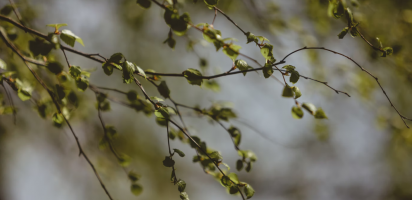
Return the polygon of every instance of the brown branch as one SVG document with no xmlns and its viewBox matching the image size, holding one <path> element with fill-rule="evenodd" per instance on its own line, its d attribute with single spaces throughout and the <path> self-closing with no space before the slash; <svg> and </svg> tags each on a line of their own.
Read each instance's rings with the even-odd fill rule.
<svg viewBox="0 0 412 200">
<path fill-rule="evenodd" d="M 65 116 L 62 114 L 61 109 L 56 99 L 55 98 L 53 93 L 47 86 L 34 70 L 30 67 L 28 62 L 23 55 L 8 39 L 5 33 L 4 34 L 4 30 L 0 29 L 1 35 L 3 40 L 7 45 L 10 48 L 22 59 L 26 66 L 32 74 L 34 77 L 40 84 L 48 93 L 52 100 L 59 114 L 61 114 L 72 133 L 72 134 L 76 141 L 79 151 L 79 156 L 83 154 L 83 156 L 91 167 L 100 183 L 102 187 L 108 196 L 111 200 L 113 199 L 109 193 L 101 179 L 94 166 L 87 156 L 82 148 L 78 138 L 73 129 L 71 125 Z"/>
<path fill-rule="evenodd" d="M 358 63 L 351 58 L 350 57 L 338 52 L 322 47 L 305 47 L 298 49 L 290 53 L 282 59 L 283 62 L 286 58 L 295 53 L 304 50 L 309 50 L 311 49 L 328 51 L 339 55 L 344 57 L 351 61 L 356 65 L 364 72 L 366 73 L 374 79 L 376 79 L 375 80 L 388 100 L 391 105 L 401 118 L 408 129 L 409 127 L 405 120 L 407 120 L 412 121 L 412 119 L 410 118 L 408 118 L 401 114 L 399 111 L 393 104 L 386 92 L 383 88 L 378 80 L 379 79 L 364 68 Z"/>
</svg>

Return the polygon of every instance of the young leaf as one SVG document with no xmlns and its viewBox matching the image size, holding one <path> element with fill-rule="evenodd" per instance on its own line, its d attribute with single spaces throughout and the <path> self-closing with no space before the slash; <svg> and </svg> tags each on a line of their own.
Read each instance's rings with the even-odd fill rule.
<svg viewBox="0 0 412 200">
<path fill-rule="evenodd" d="M 210 7 L 216 6 L 218 4 L 219 0 L 204 0 L 205 4 Z"/>
<path fill-rule="evenodd" d="M 294 70 L 294 71 L 291 72 L 290 81 L 290 82 L 295 84 L 296 83 L 298 82 L 299 78 L 300 77 L 299 72 Z"/>
<path fill-rule="evenodd" d="M 232 185 L 232 183 L 229 177 L 227 176 L 222 176 L 221 180 L 221 184 L 226 187 L 228 187 Z"/>
<path fill-rule="evenodd" d="M 272 65 L 270 63 L 266 63 L 262 71 L 263 71 L 264 76 L 265 78 L 269 78 L 273 73 L 274 71 Z"/>
<path fill-rule="evenodd" d="M 287 69 L 286 70 L 287 72 L 291 72 L 295 71 L 295 66 L 290 65 L 286 65 L 281 68 Z"/>
<path fill-rule="evenodd" d="M 302 94 L 299 88 L 295 86 L 293 86 L 292 89 L 295 95 L 295 97 L 293 98 L 297 99 L 302 96 Z"/>
<path fill-rule="evenodd" d="M 163 165 L 166 167 L 170 167 L 174 166 L 175 162 L 175 161 L 170 158 L 172 157 L 166 156 L 165 155 L 165 159 L 163 161 Z"/>
<path fill-rule="evenodd" d="M 181 200 L 189 200 L 188 194 L 185 192 L 181 192 L 180 195 Z"/>
<path fill-rule="evenodd" d="M 136 183 L 133 183 L 131 186 L 131 192 L 136 196 L 140 195 L 143 191 L 143 190 L 142 186 Z"/>
<path fill-rule="evenodd" d="M 186 182 L 184 180 L 180 180 L 177 182 L 178 188 L 178 189 L 180 192 L 184 192 L 184 191 L 186 187 Z"/>
<path fill-rule="evenodd" d="M 343 39 L 346 34 L 348 33 L 349 29 L 350 28 L 346 27 L 338 34 L 339 39 Z"/>
<path fill-rule="evenodd" d="M 157 88 L 160 94 L 165 98 L 169 98 L 170 96 L 170 91 L 165 81 L 162 81 L 158 86 Z"/>
<path fill-rule="evenodd" d="M 320 119 L 327 119 L 327 117 L 322 108 L 318 108 L 315 113 L 314 116 L 315 118 Z"/>
<path fill-rule="evenodd" d="M 55 74 L 58 74 L 62 72 L 63 70 L 63 66 L 58 62 L 49 62 L 46 66 L 47 69 L 51 72 Z"/>
<path fill-rule="evenodd" d="M 82 71 L 80 67 L 78 66 L 71 66 L 69 70 L 70 75 L 74 78 L 77 79 L 79 77 L 80 77 Z"/>
<path fill-rule="evenodd" d="M 130 165 L 131 161 L 131 159 L 128 155 L 124 154 L 120 154 L 118 158 L 119 164 L 124 167 L 128 167 L 126 166 Z"/>
<path fill-rule="evenodd" d="M 132 63 L 128 61 L 127 61 L 123 63 L 122 68 L 123 73 L 122 78 L 123 76 L 123 82 L 127 84 L 131 84 L 129 83 L 133 82 L 134 78 L 133 74 L 135 70 L 135 65 Z"/>
<path fill-rule="evenodd" d="M 58 29 L 61 27 L 66 26 L 67 26 L 69 25 L 65 23 L 62 23 L 58 24 L 48 24 L 45 26 L 52 27 Z"/>
<path fill-rule="evenodd" d="M 7 5 L 5 6 L 0 10 L 0 14 L 8 16 L 6 15 L 9 15 L 13 10 L 13 6 L 11 5 Z"/>
<path fill-rule="evenodd" d="M 239 51 L 241 48 L 242 47 L 237 45 L 231 44 L 228 46 L 224 46 L 223 50 L 222 50 L 227 56 L 233 60 L 235 60 L 239 54 Z"/>
<path fill-rule="evenodd" d="M 252 162 L 248 162 L 246 168 L 245 167 L 246 172 L 250 172 L 252 168 Z"/>
<path fill-rule="evenodd" d="M 84 45 L 84 44 L 81 38 L 77 36 L 69 30 L 65 30 L 67 29 L 63 30 L 62 30 L 60 35 L 60 39 L 61 39 L 67 44 L 72 47 L 74 47 L 74 45 L 76 41 L 82 45 L 83 47 Z"/>
<path fill-rule="evenodd" d="M 201 72 L 195 69 L 189 68 L 183 72 L 183 74 L 189 83 L 193 85 L 197 85 L 201 86 L 201 85 L 203 81 Z"/>
<path fill-rule="evenodd" d="M 137 0 L 137 2 L 135 2 L 141 6 L 141 7 L 146 9 L 150 7 L 151 5 L 151 1 L 149 0 Z"/>
<path fill-rule="evenodd" d="M 132 90 L 130 90 L 126 95 L 128 100 L 132 102 L 138 99 L 138 93 L 136 91 Z"/>
<path fill-rule="evenodd" d="M 247 198 L 248 199 L 252 198 L 255 192 L 253 188 L 248 184 L 244 187 L 244 191 Z"/>
<path fill-rule="evenodd" d="M 1 58 L 0 61 L 0 69 L 2 69 L 6 70 L 7 69 L 7 65 Z"/>
<path fill-rule="evenodd" d="M 81 77 L 76 80 L 76 85 L 79 91 L 85 91 L 89 85 L 89 80 L 83 77 Z"/>
<path fill-rule="evenodd" d="M 170 119 L 170 114 L 168 109 L 166 108 L 168 107 L 162 107 L 158 109 L 155 112 L 155 116 L 159 118 Z"/>
<path fill-rule="evenodd" d="M 128 178 L 133 182 L 135 182 L 139 180 L 140 179 L 140 175 L 137 174 L 132 171 L 131 170 L 128 174 Z"/>
<path fill-rule="evenodd" d="M 302 118 L 304 114 L 301 108 L 300 108 L 296 106 L 295 106 L 293 107 L 292 108 L 292 114 L 293 118 L 297 119 L 301 119 Z"/>
<path fill-rule="evenodd" d="M 309 103 L 303 103 L 302 106 L 303 108 L 307 110 L 307 111 L 313 115 L 315 114 L 316 110 L 316 108 L 313 104 Z"/>
<path fill-rule="evenodd" d="M 252 33 L 248 32 L 246 33 L 247 39 L 247 44 L 251 42 L 258 42 L 256 36 Z"/>
<path fill-rule="evenodd" d="M 175 153 L 176 152 L 180 157 L 184 157 L 185 156 L 184 152 L 180 151 L 182 150 L 177 149 L 173 149 Z"/>
<path fill-rule="evenodd" d="M 282 95 L 284 97 L 294 97 L 294 93 L 292 89 L 289 85 L 286 85 L 283 90 Z"/>
<path fill-rule="evenodd" d="M 237 160 L 236 164 L 236 168 L 239 172 L 240 171 L 243 169 L 243 162 L 240 158 L 239 160 Z"/>
<path fill-rule="evenodd" d="M 31 92 L 28 90 L 21 88 L 18 90 L 18 97 L 23 101 L 29 100 L 31 97 Z"/>
</svg>

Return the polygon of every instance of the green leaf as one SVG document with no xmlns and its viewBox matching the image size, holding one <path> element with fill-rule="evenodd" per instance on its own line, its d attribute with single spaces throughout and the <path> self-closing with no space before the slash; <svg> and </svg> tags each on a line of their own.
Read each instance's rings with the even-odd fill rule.
<svg viewBox="0 0 412 200">
<path fill-rule="evenodd" d="M 63 70 L 63 66 L 58 62 L 49 62 L 48 64 L 47 62 L 46 68 L 51 72 L 55 74 L 58 74 L 62 72 Z"/>
<path fill-rule="evenodd" d="M 30 91 L 26 89 L 21 88 L 19 89 L 18 90 L 18 97 L 23 101 L 29 100 L 31 97 L 31 93 Z"/>
<path fill-rule="evenodd" d="M 207 89 L 209 89 L 215 92 L 219 92 L 220 90 L 220 86 L 216 80 L 208 80 L 204 82 L 204 87 Z"/>
<path fill-rule="evenodd" d="M 314 115 L 316 111 L 316 107 L 312 104 L 310 103 L 304 103 L 303 102 L 302 107 L 307 110 L 310 114 Z"/>
<path fill-rule="evenodd" d="M 353 38 L 357 37 L 358 36 L 359 36 L 358 32 L 356 27 L 354 27 L 350 29 L 350 33 Z"/>
<path fill-rule="evenodd" d="M 266 60 L 271 60 L 272 56 L 273 58 L 273 52 L 272 54 L 273 49 L 273 45 L 269 44 L 266 43 L 261 49 L 260 51 L 264 58 L 268 59 Z"/>
<path fill-rule="evenodd" d="M 143 191 L 143 187 L 140 185 L 136 183 L 133 183 L 131 186 L 131 192 L 136 196 L 140 195 Z"/>
<path fill-rule="evenodd" d="M 253 33 L 248 32 L 246 33 L 247 39 L 247 44 L 251 42 L 257 42 L 257 38 L 256 37 Z"/>
<path fill-rule="evenodd" d="M 184 191 L 186 187 L 186 182 L 184 180 L 180 180 L 177 182 L 178 188 L 178 189 L 180 192 L 184 192 Z"/>
<path fill-rule="evenodd" d="M 315 113 L 314 116 L 315 118 L 320 119 L 326 119 L 328 118 L 324 112 L 322 108 L 318 108 Z"/>
<path fill-rule="evenodd" d="M 221 180 L 221 184 L 226 187 L 228 187 L 232 185 L 232 183 L 229 177 L 227 176 L 222 176 Z"/>
<path fill-rule="evenodd" d="M 64 91 L 64 88 L 58 84 L 55 85 L 56 89 L 57 96 L 59 100 L 62 100 L 66 95 Z"/>
<path fill-rule="evenodd" d="M 288 85 L 286 85 L 283 90 L 282 95 L 284 97 L 292 97 L 293 99 L 294 95 L 292 88 Z"/>
<path fill-rule="evenodd" d="M 180 157 L 184 157 L 185 156 L 184 152 L 180 151 L 182 150 L 177 149 L 173 149 L 175 153 L 176 152 Z"/>
<path fill-rule="evenodd" d="M 109 64 L 105 62 L 102 64 L 102 67 L 104 71 L 105 74 L 109 76 L 113 73 L 113 67 Z"/>
<path fill-rule="evenodd" d="M 141 7 L 146 9 L 150 7 L 151 5 L 151 1 L 149 0 L 137 0 L 137 2 L 135 2 L 141 6 Z"/>
<path fill-rule="evenodd" d="M 83 77 L 81 77 L 76 80 L 76 85 L 79 91 L 84 91 L 88 88 L 89 84 L 89 80 Z"/>
<path fill-rule="evenodd" d="M 158 109 L 155 112 L 155 116 L 159 118 L 170 119 L 170 114 L 168 109 L 166 108 L 168 107 L 162 107 Z"/>
<path fill-rule="evenodd" d="M 228 176 L 231 180 L 232 181 L 236 184 L 239 184 L 239 180 L 237 174 L 232 172 L 232 174 L 231 172 Z"/>
<path fill-rule="evenodd" d="M 246 172 L 250 172 L 252 168 L 252 162 L 248 162 L 246 168 L 245 167 Z"/>
<path fill-rule="evenodd" d="M 201 86 L 201 85 L 203 81 L 201 72 L 195 69 L 189 68 L 183 72 L 183 74 L 189 83 L 193 85 L 197 85 Z"/>
<path fill-rule="evenodd" d="M 132 102 L 138 99 L 138 93 L 136 91 L 132 90 L 130 90 L 126 95 L 128 100 Z"/>
<path fill-rule="evenodd" d="M 298 82 L 300 76 L 298 71 L 292 71 L 291 74 L 289 82 L 290 80 L 290 82 L 295 84 L 296 83 Z"/>
<path fill-rule="evenodd" d="M 235 61 L 235 65 L 240 71 L 244 71 L 249 69 L 250 68 L 251 68 L 247 63 L 246 61 L 240 59 Z M 245 76 L 247 72 L 243 72 L 244 76 Z"/>
<path fill-rule="evenodd" d="M 295 95 L 295 97 L 293 98 L 297 99 L 302 96 L 302 94 L 299 88 L 295 86 L 293 86 L 292 89 Z"/>
<path fill-rule="evenodd" d="M 167 43 L 170 48 L 174 49 L 176 42 L 176 40 L 174 38 L 170 37 L 169 37 L 162 43 Z"/>
<path fill-rule="evenodd" d="M 353 15 L 350 9 L 348 8 L 346 8 L 345 13 L 347 17 L 348 23 L 351 24 L 352 24 L 354 19 L 353 16 Z"/>
<path fill-rule="evenodd" d="M 55 46 L 45 40 L 44 39 L 36 38 L 33 40 L 29 41 L 29 49 L 33 54 L 35 56 L 42 55 L 48 55 L 53 48 Z"/>
<path fill-rule="evenodd" d="M 48 24 L 45 26 L 52 27 L 58 29 L 61 27 L 66 26 L 68 26 L 68 24 L 64 23 L 61 23 L 57 24 Z"/>
<path fill-rule="evenodd" d="M 162 81 L 158 86 L 157 88 L 159 93 L 165 98 L 169 98 L 170 96 L 170 91 L 165 81 Z"/>
<path fill-rule="evenodd" d="M 243 169 L 243 162 L 240 158 L 239 160 L 237 160 L 236 164 L 236 168 L 239 172 L 240 171 Z"/>
<path fill-rule="evenodd" d="M 385 51 L 384 55 L 386 55 L 381 57 L 385 57 L 387 55 L 392 55 L 393 53 L 393 49 L 390 47 L 386 47 L 382 49 Z"/>
<path fill-rule="evenodd" d="M 6 15 L 9 15 L 13 10 L 13 9 L 12 5 L 6 5 L 0 10 L 0 14 L 8 16 Z"/>
<path fill-rule="evenodd" d="M 281 68 L 287 69 L 286 70 L 287 72 L 291 72 L 295 71 L 295 66 L 290 65 L 286 65 Z"/>
<path fill-rule="evenodd" d="M 119 164 L 123 167 L 128 167 L 126 166 L 130 165 L 131 161 L 131 159 L 128 155 L 124 154 L 120 154 L 118 158 Z"/>
<path fill-rule="evenodd" d="M 110 106 L 110 102 L 108 101 L 104 101 L 100 103 L 97 103 L 97 104 L 100 108 L 101 111 L 108 111 L 112 108 Z M 97 105 L 96 108 L 98 108 Z"/>
<path fill-rule="evenodd" d="M 263 71 L 264 76 L 265 78 L 269 78 L 273 73 L 274 71 L 272 65 L 270 63 L 266 63 L 262 71 Z"/>
<path fill-rule="evenodd" d="M 163 161 L 163 165 L 166 167 L 170 167 L 174 166 L 175 162 L 171 157 L 167 156 L 165 156 L 165 159 Z"/>
<path fill-rule="evenodd" d="M 122 78 L 123 76 L 123 82 L 127 84 L 131 84 L 129 83 L 133 82 L 134 78 L 133 74 L 135 70 L 135 65 L 132 63 L 128 61 L 127 61 L 123 63 L 122 68 L 123 73 Z"/>
<path fill-rule="evenodd" d="M 255 36 L 262 42 L 266 41 L 270 42 L 266 37 L 262 36 Z"/>
<path fill-rule="evenodd" d="M 241 134 L 240 129 L 239 131 L 236 127 L 232 126 L 228 129 L 228 131 L 233 139 L 236 146 L 238 146 L 240 144 L 241 138 Z"/>
<path fill-rule="evenodd" d="M 145 79 L 146 78 L 147 78 L 144 70 L 135 64 L 134 63 L 135 68 L 139 74 L 143 75 Z"/>
<path fill-rule="evenodd" d="M 200 67 L 202 68 L 206 68 L 208 65 L 208 63 L 206 59 L 202 58 L 200 58 L 199 63 Z"/>
<path fill-rule="evenodd" d="M 255 190 L 248 184 L 244 187 L 244 191 L 247 198 L 248 199 L 252 198 L 255 192 Z"/>
<path fill-rule="evenodd" d="M 293 107 L 292 108 L 292 114 L 293 118 L 297 119 L 301 119 L 302 118 L 304 114 L 301 108 L 300 108 L 296 106 L 295 106 Z"/>
<path fill-rule="evenodd" d="M 181 192 L 180 195 L 181 200 L 189 200 L 188 194 L 185 192 Z"/>
<path fill-rule="evenodd" d="M 139 180 L 140 179 L 140 175 L 137 174 L 132 171 L 131 170 L 128 174 L 128 178 L 133 182 L 135 182 Z"/>
<path fill-rule="evenodd" d="M 149 98 L 151 99 L 151 100 L 159 102 L 161 101 L 165 101 L 164 100 L 158 97 L 154 96 L 153 96 Z"/>
<path fill-rule="evenodd" d="M 1 58 L 0 61 L 0 69 L 2 69 L 6 70 L 7 69 L 7 65 Z"/>
<path fill-rule="evenodd" d="M 235 60 L 239 54 L 239 49 L 240 51 L 241 47 L 242 46 L 231 44 L 228 46 L 224 46 L 223 50 L 222 50 L 227 56 L 233 60 Z"/>
<path fill-rule="evenodd" d="M 108 62 L 112 62 L 118 64 L 122 64 L 123 62 L 121 61 L 125 58 L 124 57 L 122 53 L 117 53 L 113 54 L 109 59 Z"/>
<path fill-rule="evenodd" d="M 62 114 L 56 113 L 55 113 L 52 118 L 53 123 L 56 127 L 60 127 L 62 126 L 64 122 L 64 118 Z"/>
<path fill-rule="evenodd" d="M 239 191 L 238 186 L 234 185 L 233 185 L 229 187 L 229 193 L 232 194 L 237 194 Z"/>
<path fill-rule="evenodd" d="M 81 38 L 77 36 L 69 30 L 65 30 L 67 29 L 63 30 L 62 30 L 60 35 L 60 39 L 64 40 L 62 41 L 64 42 L 69 45 L 69 46 L 74 47 L 74 45 L 76 41 L 82 45 L 83 47 L 84 45 L 84 44 Z"/>
<path fill-rule="evenodd" d="M 247 159 L 245 158 L 249 158 L 252 161 L 256 161 L 257 159 L 257 158 L 255 154 L 255 153 L 249 150 L 238 150 L 239 157 L 240 155 L 241 157 Z"/>
<path fill-rule="evenodd" d="M 80 67 L 78 66 L 71 66 L 69 70 L 70 75 L 74 78 L 77 79 L 79 77 L 80 77 L 82 71 Z"/>
<path fill-rule="evenodd" d="M 216 6 L 218 4 L 219 0 L 204 0 L 205 4 L 210 7 Z"/>
<path fill-rule="evenodd" d="M 209 154 L 210 158 L 214 161 L 219 162 L 223 159 L 221 155 L 218 151 L 213 151 L 213 152 Z"/>
<path fill-rule="evenodd" d="M 115 139 L 113 138 L 117 137 L 118 134 L 114 127 L 115 126 L 106 125 L 105 128 L 107 135 L 110 140 Z"/>
<path fill-rule="evenodd" d="M 338 35 L 339 39 L 343 39 L 344 37 L 348 32 L 349 31 L 349 27 L 345 27 Z"/>
</svg>

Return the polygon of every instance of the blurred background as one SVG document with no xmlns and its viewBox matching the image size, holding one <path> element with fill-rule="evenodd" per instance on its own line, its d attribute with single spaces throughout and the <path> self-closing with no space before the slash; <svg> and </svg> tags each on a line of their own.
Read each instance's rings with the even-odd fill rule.
<svg viewBox="0 0 412 200">
<path fill-rule="evenodd" d="M 237 172 L 241 181 L 249 182 L 256 191 L 254 199 L 300 200 L 376 200 L 412 200 L 412 129 L 407 129 L 374 80 L 347 59 L 326 51 L 313 50 L 296 53 L 287 59 L 287 64 L 294 65 L 301 74 L 324 81 L 335 88 L 349 93 L 351 97 L 336 93 L 324 85 L 301 78 L 297 84 L 303 95 L 298 101 L 311 103 L 323 108 L 329 119 L 317 120 L 306 113 L 302 120 L 293 119 L 290 110 L 295 105 L 292 99 L 281 97 L 283 86 L 273 79 L 264 79 L 261 72 L 223 77 L 216 80 L 220 87 L 214 90 L 188 84 L 184 78 L 164 77 L 175 101 L 191 106 L 206 108 L 217 102 L 229 102 L 239 118 L 229 123 L 239 127 L 243 135 L 240 148 L 253 150 L 258 158 L 251 172 Z M 412 117 L 412 75 L 411 64 L 412 1 L 397 0 L 387 1 L 361 0 L 347 2 L 347 7 L 351 8 L 362 32 L 369 41 L 378 46 L 377 36 L 384 45 L 394 48 L 394 55 L 384 58 L 359 38 L 352 38 L 349 34 L 341 40 L 336 36 L 346 25 L 344 21 L 328 16 L 328 0 L 322 0 L 242 0 L 221 0 L 218 6 L 246 31 L 267 37 L 274 46 L 274 56 L 279 60 L 292 51 L 305 46 L 323 46 L 351 57 L 377 77 L 398 110 L 408 117 Z M 75 45 L 75 49 L 89 53 L 99 53 L 105 57 L 120 52 L 143 69 L 151 69 L 166 73 L 180 73 L 189 68 L 200 69 L 200 59 L 206 59 L 208 67 L 202 69 L 204 75 L 211 75 L 229 70 L 233 63 L 227 56 L 205 41 L 200 33 L 192 28 L 182 37 L 174 36 L 177 42 L 174 51 L 162 42 L 167 39 L 169 28 L 164 22 L 162 9 L 154 4 L 148 9 L 143 9 L 132 0 L 111 1 L 107 0 L 15 0 L 23 19 L 30 27 L 45 33 L 54 31 L 45 24 L 68 23 L 67 28 L 83 39 L 85 46 Z M 13 91 L 12 94 L 17 110 L 17 125 L 13 124 L 13 115 L 0 115 L 0 199 L 15 200 L 34 199 L 108 199 L 87 162 L 78 155 L 78 149 L 68 127 L 55 128 L 51 119 L 40 118 L 31 101 L 22 102 Z M 126 168 L 142 176 L 139 182 L 143 187 L 143 194 L 135 197 L 130 191 L 130 182 L 123 170 L 109 150 L 99 150 L 99 142 L 103 133 L 96 110 L 94 93 L 89 88 L 84 92 L 75 91 L 82 102 L 72 114 L 70 121 L 85 151 L 92 161 L 109 191 L 115 199 L 179 199 L 178 189 L 170 181 L 171 169 L 163 166 L 162 161 L 168 153 L 165 127 L 157 125 L 154 115 L 149 116 L 112 102 L 110 111 L 102 114 L 106 123 L 115 126 L 119 134 L 113 145 L 120 151 L 131 157 L 131 163 Z M 192 157 L 197 153 L 188 145 L 174 139 L 170 145 L 186 153 L 186 158 L 175 157 L 177 177 L 186 180 L 186 191 L 191 199 L 241 199 L 240 196 L 229 195 L 214 177 L 204 173 L 198 163 L 192 163 Z M 200 137 L 211 147 L 220 151 L 224 161 L 234 170 L 238 154 L 225 130 L 203 117 L 196 117 L 191 110 L 181 109 L 183 117 L 191 133 Z M 119 89 L 123 91 L 138 90 L 137 85 L 121 83 L 121 72 L 117 71 L 109 77 L 104 74 L 100 64 L 68 52 L 69 63 L 87 69 L 98 68 L 91 74 L 90 84 Z M 214 26 L 224 37 L 238 38 L 235 44 L 243 46 L 240 52 L 264 62 L 259 49 L 252 43 L 246 44 L 246 37 L 222 15 L 218 13 Z M 214 13 L 201 1 L 178 0 L 178 9 L 189 13 L 194 24 L 212 22 Z M 1 41 L 0 46 L 0 58 L 8 64 L 9 70 L 18 71 L 21 77 L 30 75 L 20 59 Z M 19 48 L 28 51 L 28 41 L 33 39 L 21 30 L 10 28 L 9 33 L 18 35 L 14 42 Z M 141 80 L 150 96 L 161 96 L 149 82 Z M 65 64 L 61 50 L 52 50 L 57 59 Z M 40 68 L 39 73 L 43 78 L 51 74 Z M 125 96 L 109 92 L 110 95 L 120 99 Z M 187 47 L 191 40 L 194 44 L 191 52 Z M 259 67 L 249 60 L 240 57 L 254 67 Z M 0 3 L 0 8 L 9 3 L 5 0 Z M 6 103 L 5 90 L 0 88 Z"/>
</svg>

